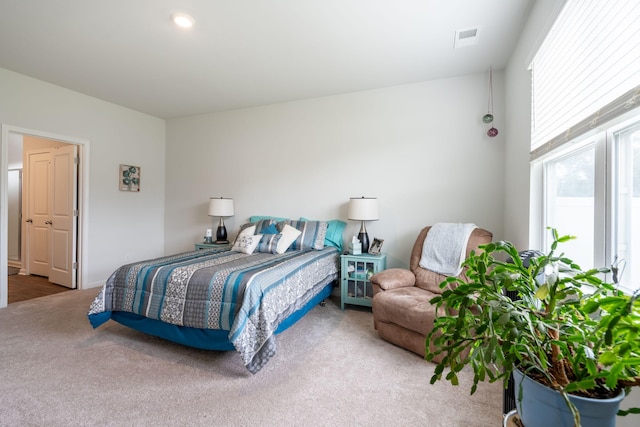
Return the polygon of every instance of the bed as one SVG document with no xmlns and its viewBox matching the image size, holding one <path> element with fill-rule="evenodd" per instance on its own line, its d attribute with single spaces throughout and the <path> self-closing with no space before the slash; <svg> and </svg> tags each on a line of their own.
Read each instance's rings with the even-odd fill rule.
<svg viewBox="0 0 640 427">
<path fill-rule="evenodd" d="M 338 276 L 343 226 L 341 221 L 323 221 L 279 220 L 267 218 L 243 225 L 234 244 L 203 250 L 186 252 L 120 266 L 109 278 L 91 305 L 87 316 L 94 329 L 111 319 L 131 328 L 181 344 L 202 349 L 224 351 L 237 350 L 248 372 L 257 373 L 276 353 L 276 334 L 285 330 L 331 294 L 334 283 Z"/>
</svg>

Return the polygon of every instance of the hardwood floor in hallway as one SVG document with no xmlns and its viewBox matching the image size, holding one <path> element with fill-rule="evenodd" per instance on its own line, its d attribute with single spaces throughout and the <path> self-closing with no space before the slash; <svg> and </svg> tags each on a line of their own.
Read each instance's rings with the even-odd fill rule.
<svg viewBox="0 0 640 427">
<path fill-rule="evenodd" d="M 50 283 L 46 277 L 34 275 L 24 275 L 14 274 L 8 276 L 8 304 L 63 292 L 69 291 L 73 290 L 66 287 Z"/>
</svg>

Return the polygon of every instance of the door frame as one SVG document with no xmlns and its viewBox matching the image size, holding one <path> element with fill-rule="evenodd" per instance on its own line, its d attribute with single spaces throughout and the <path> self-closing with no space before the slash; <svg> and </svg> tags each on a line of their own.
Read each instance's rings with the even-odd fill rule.
<svg viewBox="0 0 640 427">
<path fill-rule="evenodd" d="M 78 145 L 78 156 L 80 160 L 78 167 L 78 207 L 79 211 L 77 237 L 78 266 L 77 273 L 77 289 L 84 289 L 84 285 L 88 282 L 88 256 L 86 252 L 88 235 L 89 201 L 89 165 L 90 141 L 86 139 L 19 127 L 6 124 L 2 124 L 2 140 L 0 150 L 0 308 L 6 307 L 8 303 L 8 211 L 7 203 L 8 195 L 8 166 L 9 134 L 11 133 L 36 137 L 58 141 L 69 144 Z"/>
</svg>

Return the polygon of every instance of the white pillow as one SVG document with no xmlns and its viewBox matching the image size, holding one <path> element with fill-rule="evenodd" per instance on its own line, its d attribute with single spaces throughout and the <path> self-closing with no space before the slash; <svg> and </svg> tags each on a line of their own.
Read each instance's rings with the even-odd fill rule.
<svg viewBox="0 0 640 427">
<path fill-rule="evenodd" d="M 256 229 L 256 225 L 252 225 L 242 229 L 241 230 L 236 238 L 236 240 L 241 237 L 244 236 L 251 235 L 255 234 Z"/>
<path fill-rule="evenodd" d="M 289 225 L 286 223 L 280 233 L 282 236 L 277 244 L 276 251 L 277 254 L 281 254 L 287 251 L 287 250 L 291 245 L 298 237 L 302 232 L 296 229 L 296 228 Z"/>
<path fill-rule="evenodd" d="M 257 225 L 252 225 L 248 223 L 242 225 L 239 232 L 236 236 L 233 242 L 232 247 L 237 242 L 240 237 L 248 235 L 252 235 L 255 234 L 256 226 Z"/>
<path fill-rule="evenodd" d="M 256 235 L 250 235 L 238 236 L 231 250 L 247 254 L 252 254 L 258 245 L 262 237 L 262 234 L 258 234 Z"/>
</svg>

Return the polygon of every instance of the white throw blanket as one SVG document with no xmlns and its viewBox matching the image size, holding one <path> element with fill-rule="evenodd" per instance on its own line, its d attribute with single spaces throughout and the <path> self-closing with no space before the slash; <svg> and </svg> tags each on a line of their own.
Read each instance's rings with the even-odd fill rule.
<svg viewBox="0 0 640 427">
<path fill-rule="evenodd" d="M 466 247 L 471 233 L 478 226 L 470 223 L 465 224 L 461 223 L 435 223 L 427 234 L 423 246 L 422 255 L 419 263 L 420 267 L 430 270 L 443 275 L 452 276 L 456 276 L 460 274 L 462 270 L 461 265 L 465 258 Z"/>
</svg>

